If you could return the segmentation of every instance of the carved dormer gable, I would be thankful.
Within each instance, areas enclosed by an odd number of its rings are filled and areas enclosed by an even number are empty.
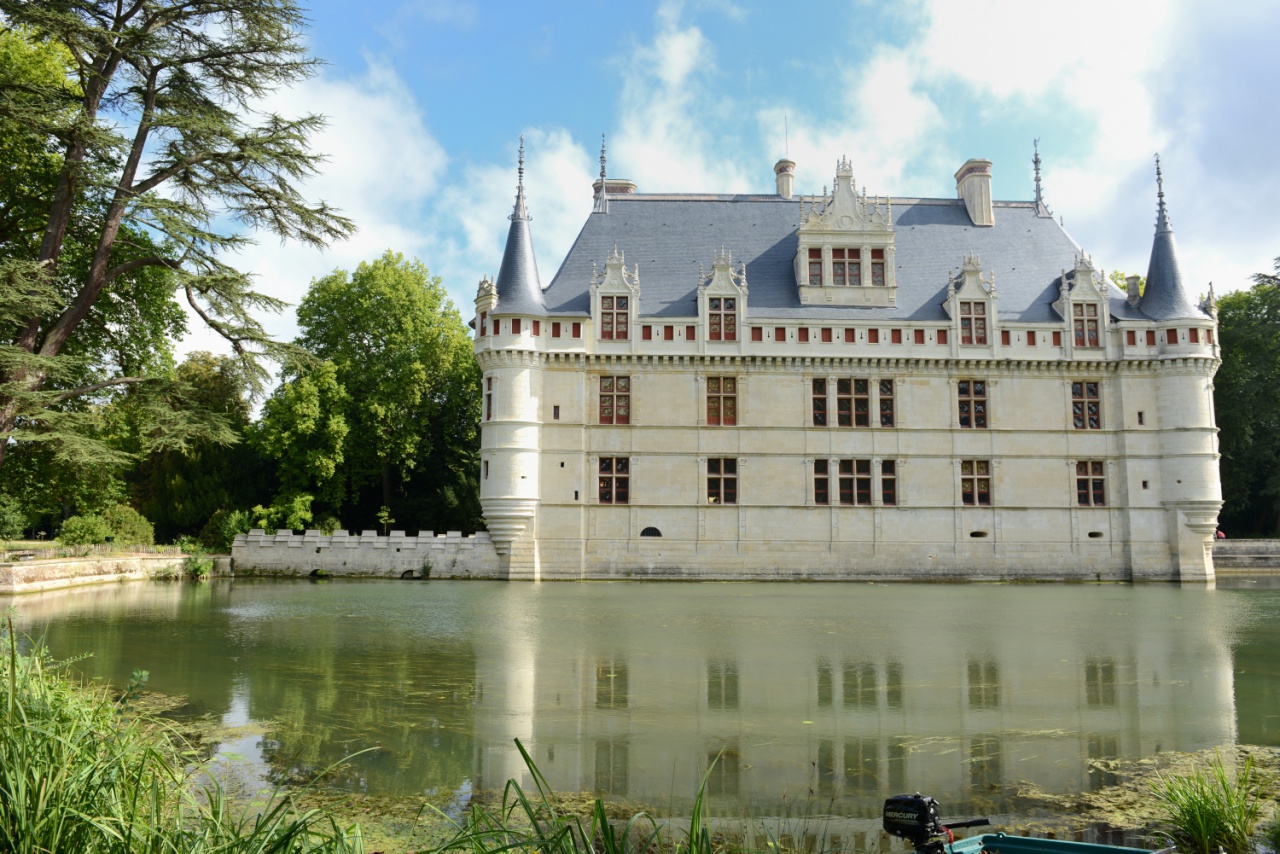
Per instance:
[[[604,272],[600,274],[594,271],[590,288],[592,311],[601,340],[628,340],[637,314],[640,289],[638,264],[631,271],[626,267],[624,254],[615,246],[606,263]]]
[[[985,346],[993,343],[997,316],[998,294],[994,272],[984,276],[980,257],[975,253],[969,253],[963,259],[960,270],[949,278],[947,296],[943,306],[955,327],[958,343],[963,346]]]
[[[1071,348],[1099,348],[1104,346],[1109,318],[1109,288],[1087,254],[1082,253],[1076,256],[1073,269],[1069,271],[1064,270],[1059,281],[1059,298],[1052,305],[1062,318],[1069,330],[1068,340]]]
[[[849,159],[843,157],[837,167],[835,183],[829,196],[825,191],[820,199],[801,200],[795,272],[802,304],[815,304],[896,306],[896,277],[894,259],[894,232],[891,202],[887,199],[869,198],[864,189],[860,195]]]
[[[476,315],[474,323],[478,337],[484,337],[487,333],[488,315],[492,313],[498,302],[496,283],[486,274],[479,283],[475,300],[475,307]]]
[[[730,342],[740,340],[739,332],[746,314],[747,289],[746,264],[741,263],[737,272],[733,267],[732,253],[722,248],[714,255],[713,268],[709,277],[702,269],[698,273],[698,294],[699,316],[705,318],[706,340]]]

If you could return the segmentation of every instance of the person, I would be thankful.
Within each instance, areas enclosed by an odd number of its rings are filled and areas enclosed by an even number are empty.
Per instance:
[[[1216,539],[1222,540],[1227,538],[1225,534],[1220,528],[1216,532]]]

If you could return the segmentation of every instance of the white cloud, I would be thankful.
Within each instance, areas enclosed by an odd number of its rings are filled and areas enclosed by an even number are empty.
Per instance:
[[[745,192],[752,184],[725,153],[726,146],[733,147],[733,129],[738,126],[739,113],[733,104],[707,84],[717,71],[712,46],[698,27],[682,24],[680,3],[662,2],[655,16],[658,30],[652,43],[635,47],[623,65],[623,89],[619,106],[621,117],[619,132],[609,142],[611,174],[636,181],[641,192],[680,191]]]
[[[406,254],[423,253],[431,241],[418,225],[421,206],[438,189],[449,158],[428,129],[411,91],[391,69],[371,60],[364,75],[346,80],[325,74],[266,98],[259,109],[289,117],[315,112],[327,116],[328,126],[312,138],[312,149],[328,156],[319,173],[301,186],[308,200],[325,200],[356,221],[359,230],[351,239],[335,243],[325,251],[279,241],[266,232],[252,235],[259,241],[230,260],[238,268],[255,272],[257,289],[296,305],[313,279],[340,267],[350,269],[391,247]],[[178,345],[180,354],[201,349],[226,351],[225,343],[192,317],[189,336]],[[292,308],[263,320],[269,332],[279,339],[291,339],[297,332]]]
[[[454,180],[441,194],[430,221],[434,233],[446,236],[434,247],[432,268],[443,275],[453,298],[464,317],[470,317],[476,286],[482,275],[497,276],[507,235],[507,220],[513,209],[517,179],[514,143],[509,160],[503,164],[458,164]],[[525,177],[526,199],[542,285],[547,286],[591,210],[592,156],[562,128],[529,128],[524,132],[526,147]]]

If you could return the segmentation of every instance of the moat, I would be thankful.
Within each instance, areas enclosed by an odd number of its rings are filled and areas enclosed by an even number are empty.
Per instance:
[[[1280,589],[1272,578],[1221,579],[1216,590],[1159,585],[513,584],[490,582],[307,582],[125,583],[0,600],[0,610],[14,606],[21,630],[44,638],[56,655],[94,654],[76,666],[89,675],[124,686],[134,668],[150,671],[149,689],[187,697],[192,710],[242,730],[220,747],[218,761],[248,779],[304,774],[371,746],[338,774],[339,785],[373,795],[435,795],[501,787],[509,777],[527,779],[512,740],[521,739],[555,788],[681,811],[713,758],[720,757],[707,783],[714,808],[732,814],[776,814],[809,797],[841,815],[872,817],[887,794],[920,790],[936,796],[951,814],[1008,812],[1022,782],[1058,794],[1107,785],[1105,762],[1236,744],[1280,745]]]

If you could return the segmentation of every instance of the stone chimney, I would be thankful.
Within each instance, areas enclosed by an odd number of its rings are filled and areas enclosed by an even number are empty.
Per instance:
[[[794,169],[796,164],[788,159],[782,159],[777,162],[774,167],[776,178],[777,196],[786,199],[791,199],[793,195]]]
[[[963,200],[971,220],[975,226],[994,226],[994,217],[991,190],[991,161],[983,159],[969,159],[955,174],[958,198]]]
[[[1141,277],[1135,274],[1126,277],[1127,293],[1127,300],[1130,305],[1136,306],[1141,298],[1140,287]]]
[[[604,181],[606,191],[609,197],[615,197],[623,195],[635,194],[637,191],[637,185],[632,181],[625,179],[606,178]],[[593,193],[598,195],[600,191],[602,180],[598,178],[593,184]]]

